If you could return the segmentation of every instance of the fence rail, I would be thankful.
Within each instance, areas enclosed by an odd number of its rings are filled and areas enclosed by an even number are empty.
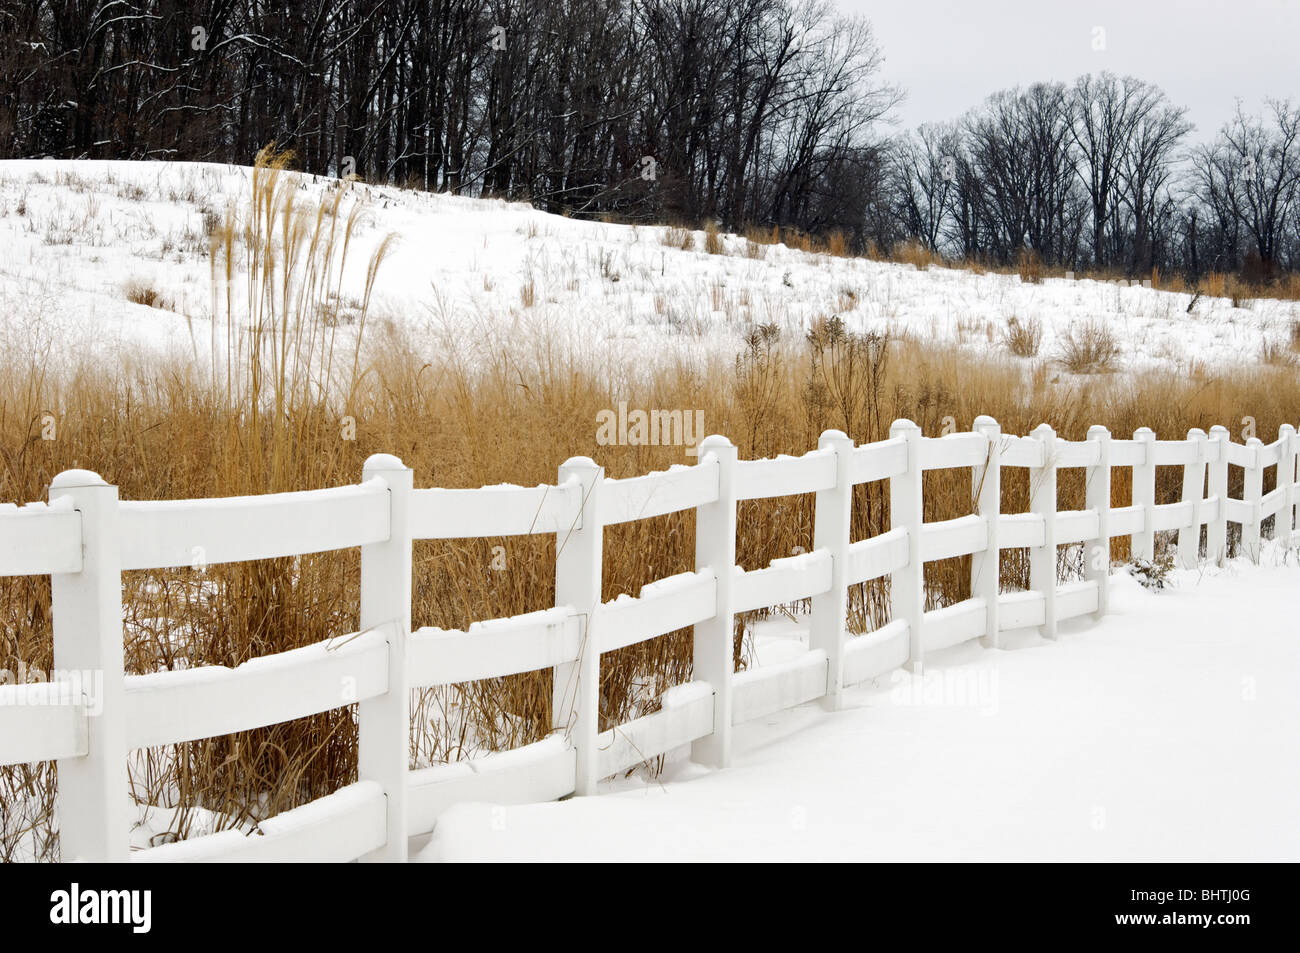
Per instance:
[[[117,490],[89,471],[64,471],[50,484],[50,502],[0,506],[0,575],[51,575],[55,673],[47,683],[0,686],[0,765],[56,759],[61,847],[66,860],[403,860],[409,836],[429,832],[443,809],[467,798],[512,803],[593,794],[597,780],[689,743],[694,758],[721,767],[729,763],[732,726],[817,698],[835,708],[844,688],[904,666],[917,671],[927,653],[977,638],[995,647],[1003,631],[1034,626],[1051,639],[1060,621],[1106,613],[1112,538],[1130,537],[1135,558],[1152,558],[1156,532],[1176,531],[1179,565],[1197,564],[1203,526],[1208,560],[1224,560],[1229,522],[1240,525],[1242,552],[1258,560],[1263,522],[1273,518],[1275,540],[1297,543],[1297,430],[1284,424],[1275,442],[1232,443],[1224,427],[1163,441],[1145,428],[1123,441],[1094,426],[1085,441],[1064,441],[1044,424],[1027,437],[1003,435],[996,421],[981,416],[971,432],[928,439],[909,421],[897,421],[885,441],[860,446],[832,430],[805,456],[741,462],[724,436],[703,441],[696,465],[615,481],[587,457],[566,461],[554,486],[414,490],[412,472],[391,455],[372,456],[355,486],[253,497],[153,502],[119,501]],[[127,677],[123,671],[121,572],[248,560],[349,548],[361,548],[361,632],[245,663]],[[329,796],[261,822],[258,835],[229,831],[129,854],[125,797],[128,751],[252,729],[356,703],[359,728],[358,782]],[[556,608],[453,630],[410,627],[413,540],[528,534],[556,536]],[[554,671],[554,733],[541,742],[448,765],[409,770],[410,689],[545,669]],[[600,733],[597,719],[600,654],[694,626],[694,681],[665,692],[657,711]],[[686,510],[696,512],[696,569],[651,583],[634,596],[601,602],[603,527]],[[814,549],[747,572],[734,564],[738,501],[815,493]],[[811,599],[809,651],[785,663],[735,673],[732,636],[737,612]],[[923,472],[970,467],[974,514],[938,522],[923,521]],[[923,563],[966,555],[971,557],[971,599],[925,612]],[[846,633],[848,587],[888,576],[893,621],[862,637]],[[853,487],[887,480],[892,529],[872,538],[850,541]],[[1028,549],[1030,590],[1000,592],[999,559],[1003,549]],[[1057,510],[1057,472],[1069,467],[1086,469],[1086,509]],[[1029,511],[1001,513],[1002,469],[1029,471]],[[1090,544],[1085,579],[1058,583],[1057,546]],[[1156,467],[1182,467],[1182,500],[1156,504]],[[1132,504],[1111,506],[1112,470],[1131,467]],[[1242,499],[1229,498],[1229,466],[1244,471]],[[1275,489],[1262,493],[1267,468],[1275,469]]]

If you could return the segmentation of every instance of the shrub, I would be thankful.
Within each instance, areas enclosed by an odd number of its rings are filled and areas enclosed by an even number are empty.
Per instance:
[[[722,255],[726,253],[725,246],[717,227],[715,223],[709,221],[705,228],[705,240],[704,244],[706,253],[713,255]]]
[[[685,251],[694,251],[695,240],[693,231],[682,227],[673,226],[666,229],[664,234],[663,245]]]
[[[1043,331],[1042,322],[1036,318],[1030,318],[1022,322],[1017,316],[1010,316],[1003,332],[1003,341],[1010,352],[1016,356],[1025,358],[1037,356],[1040,348]]]
[[[1120,352],[1119,344],[1108,326],[1100,321],[1090,321],[1075,325],[1068,329],[1063,336],[1060,363],[1072,373],[1104,373],[1113,371]]]
[[[1165,550],[1165,552],[1156,556],[1152,561],[1141,558],[1134,559],[1128,569],[1133,578],[1147,590],[1158,591],[1166,587],[1169,574],[1173,567],[1173,555],[1171,550]]]
[[[153,308],[162,308],[162,298],[158,290],[146,281],[139,278],[132,278],[125,283],[124,291],[126,298],[133,303]]]
[[[892,257],[899,262],[911,264],[919,270],[927,270],[930,266],[941,263],[941,258],[927,247],[917,242],[909,242],[897,247]]]

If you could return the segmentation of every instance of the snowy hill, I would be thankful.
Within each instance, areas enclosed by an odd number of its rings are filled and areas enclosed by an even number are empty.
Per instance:
[[[366,256],[390,232],[399,241],[379,273],[372,314],[407,326],[434,351],[453,342],[499,334],[513,341],[535,336],[571,347],[601,366],[640,363],[650,354],[735,355],[749,325],[774,322],[793,335],[818,317],[839,314],[851,327],[958,343],[979,352],[1009,356],[1003,337],[1008,321],[1042,322],[1042,344],[1034,362],[1057,358],[1062,336],[1072,325],[1100,321],[1122,342],[1118,369],[1131,372],[1154,367],[1181,373],[1210,372],[1258,360],[1263,343],[1284,341],[1300,311],[1295,302],[1201,299],[1188,315],[1189,295],[1083,280],[1047,279],[1041,284],[1023,284],[1019,277],[840,258],[722,236],[723,254],[706,254],[703,233],[695,233],[693,251],[667,245],[665,228],[578,221],[536,211],[526,205],[357,185],[342,185],[367,203],[370,212],[344,281],[343,299],[361,297]],[[0,162],[0,342],[14,355],[68,359],[160,353],[204,359],[213,309],[205,221],[249,200],[251,169],[221,165],[48,160]],[[306,177],[300,187],[304,198],[324,196],[340,182]]]

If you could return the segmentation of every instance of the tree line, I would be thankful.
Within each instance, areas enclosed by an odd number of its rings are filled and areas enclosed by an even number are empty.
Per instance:
[[[1187,113],[1150,82],[1106,73],[994,93],[962,118],[896,134],[888,121],[903,93],[883,79],[884,55],[867,20],[839,15],[827,0],[303,0],[217,0],[188,4],[160,0],[0,1],[0,157],[169,159],[247,163],[268,142],[292,149],[302,170],[434,190],[526,200],[548,211],[635,221],[711,222],[733,231],[774,225],[824,237],[838,231],[858,250],[916,243],[939,255],[1008,265],[1030,250],[1049,264],[1123,271],[1242,271],[1258,281],[1300,265],[1300,108],[1272,100],[1258,116],[1239,108],[1208,145],[1190,146]]]
[[[1145,275],[1157,269],[1200,275],[1207,271],[1241,271],[1247,279],[1259,283],[1300,267],[1300,109],[1283,100],[1268,100],[1263,115],[1249,115],[1241,104],[1211,142],[1192,146],[1186,108],[1173,104],[1158,86],[1136,78],[1105,73],[1082,76],[1072,84],[1044,83],[994,94],[959,121],[924,126],[889,143],[891,177],[882,201],[895,212],[883,241],[915,241],[932,252],[1007,265],[1029,249],[1051,264]]]

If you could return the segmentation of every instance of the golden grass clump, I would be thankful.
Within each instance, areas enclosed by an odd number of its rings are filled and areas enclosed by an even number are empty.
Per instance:
[[[1023,283],[1039,284],[1047,274],[1047,270],[1040,255],[1037,250],[1026,248],[1020,251],[1017,258],[1017,271]]]
[[[1226,296],[1227,288],[1227,277],[1224,273],[1212,272],[1202,280],[1201,287],[1204,294],[1209,297],[1221,298]]]
[[[663,244],[668,247],[686,251],[693,251],[695,247],[695,239],[693,230],[682,227],[673,226],[664,229]]]
[[[152,284],[142,278],[130,278],[124,285],[124,293],[127,300],[151,308],[162,308],[162,295]]]
[[[1063,333],[1059,361],[1070,372],[1078,374],[1108,373],[1116,370],[1121,348],[1113,332],[1104,321],[1096,320],[1076,323]]]
[[[1022,320],[1013,315],[1007,321],[1002,333],[1003,342],[1008,350],[1015,356],[1025,358],[1037,356],[1040,348],[1043,332],[1042,321],[1033,317]]]
[[[716,224],[710,221],[706,225],[704,231],[704,248],[706,253],[712,255],[722,255],[726,254],[725,244]]]
[[[1170,276],[1159,275],[1159,283],[1158,287],[1153,277],[1153,288],[1179,294],[1188,293],[1188,287],[1187,282],[1182,275],[1176,273]]]
[[[751,246],[765,246],[779,244],[781,240],[780,226],[774,225],[766,227],[751,225],[744,229],[743,234]],[[764,257],[760,254],[751,254],[750,257]]]
[[[812,235],[794,228],[785,229],[784,238],[784,244],[789,248],[798,250],[807,253],[811,253],[814,249],[814,240]]]
[[[922,271],[926,270],[932,266],[942,264],[942,258],[924,245],[918,242],[908,242],[898,246],[894,251],[891,260],[913,265],[917,270]]]

